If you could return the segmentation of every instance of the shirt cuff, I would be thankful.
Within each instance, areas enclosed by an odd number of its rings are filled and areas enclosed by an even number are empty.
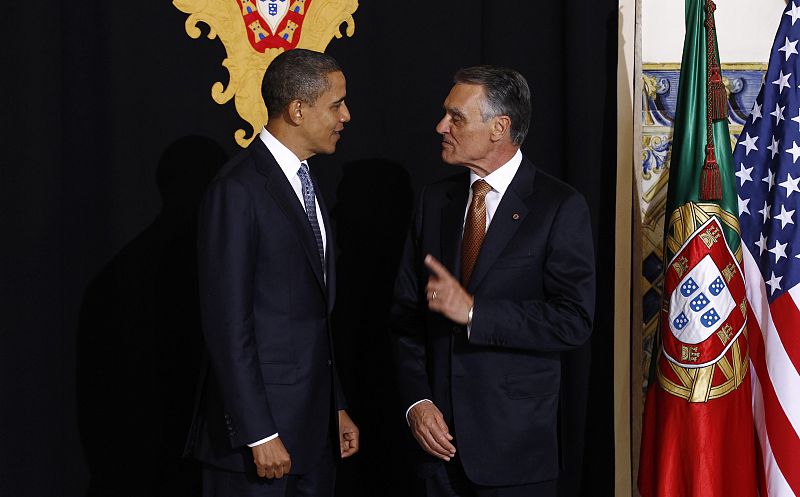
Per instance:
[[[414,407],[419,404],[423,402],[433,402],[429,399],[422,399],[412,404],[407,410],[405,415],[407,423],[410,427],[410,422],[408,416],[411,410]]]
[[[272,440],[278,437],[279,435],[280,434],[276,433],[275,434],[255,442],[247,444],[247,446],[252,448],[253,447],[257,446]]]
[[[470,309],[468,313],[468,321],[466,329],[467,333],[467,338],[469,341],[471,331],[471,327],[473,319],[474,304]]]

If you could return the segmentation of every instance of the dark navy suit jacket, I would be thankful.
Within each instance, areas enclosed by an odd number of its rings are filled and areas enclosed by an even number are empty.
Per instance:
[[[257,137],[249,147],[223,167],[207,191],[201,209],[198,246],[203,331],[210,360],[202,385],[187,448],[201,461],[235,471],[255,471],[251,449],[246,445],[278,432],[292,459],[292,474],[306,473],[320,458],[328,436],[336,437],[335,410],[345,408],[333,360],[330,317],[334,302],[335,276],[334,249],[331,223],[321,197],[317,195],[327,234],[327,260],[325,276],[315,239],[304,209],[287,179],[264,143]]]
[[[562,352],[583,344],[590,335],[595,299],[594,253],[588,208],[582,196],[572,188],[537,169],[525,157],[491,220],[467,290],[474,298],[474,312],[469,339],[465,328],[427,310],[425,287],[429,276],[421,260],[429,253],[441,261],[453,275],[460,275],[460,245],[469,189],[469,174],[463,173],[428,186],[423,193],[414,226],[408,240],[396,284],[392,326],[401,399],[406,408],[420,399],[431,399],[444,414],[468,479],[480,485],[519,485],[557,478],[559,467],[557,425]],[[430,474],[440,462],[420,452],[420,474]]]

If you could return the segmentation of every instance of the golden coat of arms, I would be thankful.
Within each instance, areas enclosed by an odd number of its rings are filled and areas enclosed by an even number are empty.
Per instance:
[[[246,147],[267,121],[268,115],[261,93],[262,79],[267,68],[274,58],[285,50],[302,48],[323,52],[333,37],[342,38],[341,26],[345,23],[345,32],[349,37],[355,33],[353,14],[358,6],[358,0],[174,0],[173,4],[181,11],[190,14],[185,23],[186,34],[195,39],[202,33],[197,24],[201,22],[209,26],[208,39],[219,37],[225,47],[227,56],[221,63],[228,71],[230,78],[227,86],[220,82],[215,82],[211,89],[211,96],[216,103],[224,104],[234,99],[237,112],[250,126],[252,130],[237,129],[234,134],[236,142],[242,147]]]

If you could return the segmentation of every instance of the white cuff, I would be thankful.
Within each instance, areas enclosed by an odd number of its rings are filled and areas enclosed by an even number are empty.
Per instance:
[[[408,416],[412,408],[419,404],[423,402],[433,402],[429,399],[422,399],[412,404],[407,410],[405,415],[407,423],[410,427],[410,422]]]
[[[473,318],[474,304],[470,309],[468,313],[468,321],[466,329],[467,333],[467,339],[469,340],[470,335],[471,331],[471,326]]]
[[[255,442],[247,444],[247,446],[252,448],[253,447],[257,446],[272,440],[278,437],[279,435],[280,434],[276,433],[275,434]]]

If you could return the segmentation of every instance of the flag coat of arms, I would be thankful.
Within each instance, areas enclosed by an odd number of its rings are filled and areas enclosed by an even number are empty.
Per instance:
[[[750,307],[748,319],[751,349],[754,420],[758,436],[761,497],[800,497],[800,373],[800,232],[797,219],[800,205],[800,59],[797,46],[800,39],[800,6],[796,0],[788,3],[781,17],[763,84],[735,148],[733,166],[735,171],[744,258],[743,264]]]
[[[746,284],[742,267],[742,252],[727,114],[727,97],[719,63],[714,22],[715,4],[710,0],[685,0],[686,29],[669,173],[664,243],[665,267],[659,326],[645,405],[639,473],[639,489],[642,497],[754,497],[758,495],[750,380]]]

